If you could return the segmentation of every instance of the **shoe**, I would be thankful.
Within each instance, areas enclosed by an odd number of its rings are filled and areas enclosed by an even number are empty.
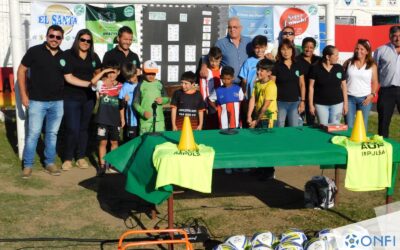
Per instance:
[[[57,166],[54,164],[50,164],[46,166],[45,171],[51,175],[55,176],[59,176],[61,173]]]
[[[81,169],[88,169],[89,167],[89,165],[87,161],[83,158],[82,158],[76,161],[76,163],[77,167]]]
[[[23,168],[22,177],[24,179],[29,179],[31,176],[32,172],[32,168],[30,167],[25,167]]]
[[[113,174],[120,173],[113,167],[108,167],[106,171],[106,173]]]
[[[69,161],[64,161],[61,167],[62,170],[64,171],[68,171],[72,169],[73,167],[72,162],[68,160]]]
[[[105,175],[106,171],[105,165],[100,165],[97,170],[97,172],[96,176],[99,177],[103,177]]]

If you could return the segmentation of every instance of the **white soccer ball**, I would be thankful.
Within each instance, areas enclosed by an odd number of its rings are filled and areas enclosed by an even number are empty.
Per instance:
[[[244,250],[248,249],[250,245],[249,242],[249,241],[245,235],[235,235],[237,236],[232,236],[225,240],[227,241],[223,242],[232,246],[237,250]]]
[[[294,242],[301,246],[303,245],[303,244],[307,239],[307,238],[303,231],[294,228],[286,231],[281,235],[281,242],[288,242],[286,241]]]
[[[271,249],[278,240],[276,236],[271,232],[267,231],[268,232],[261,232],[254,234],[252,238],[251,239],[251,245],[253,249],[257,246],[261,244],[270,247]]]
[[[257,245],[252,247],[251,250],[274,250],[273,248],[263,244],[259,244]]]
[[[319,232],[318,231],[317,237],[322,240],[325,241],[327,249],[330,250],[338,249],[337,248],[336,238],[332,230],[328,229],[324,229]]]
[[[276,250],[303,250],[303,249],[302,245],[301,245],[295,242],[287,241],[286,242],[282,242],[277,245],[275,249]]]
[[[305,242],[304,246],[304,250],[328,250],[326,243],[323,239],[317,238],[312,238],[312,239],[306,242]]]
[[[236,250],[236,248],[228,244],[222,243],[224,244],[220,244],[214,247],[213,250]]]

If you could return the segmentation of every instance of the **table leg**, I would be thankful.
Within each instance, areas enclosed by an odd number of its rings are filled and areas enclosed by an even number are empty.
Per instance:
[[[335,183],[337,190],[337,192],[335,196],[335,200],[334,201],[336,206],[339,202],[339,198],[340,188],[339,189],[340,174],[339,169],[337,165],[335,165]]]
[[[168,229],[173,229],[174,227],[174,219],[173,202],[174,204],[173,192],[169,198],[168,197],[167,209],[168,225]],[[174,248],[173,244],[169,244],[168,247],[169,250],[173,250]],[[174,237],[173,233],[170,233],[170,238],[173,239]]]
[[[398,165],[397,163],[393,163],[392,166],[392,174],[391,183],[391,187],[387,188],[386,197],[386,204],[393,202],[393,198],[392,196],[394,192],[398,170]]]

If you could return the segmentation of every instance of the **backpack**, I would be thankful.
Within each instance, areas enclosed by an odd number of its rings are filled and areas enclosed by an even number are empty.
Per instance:
[[[325,176],[313,176],[311,180],[306,183],[304,195],[305,207],[308,208],[325,209],[334,207],[334,198],[337,192],[337,188],[333,180]]]

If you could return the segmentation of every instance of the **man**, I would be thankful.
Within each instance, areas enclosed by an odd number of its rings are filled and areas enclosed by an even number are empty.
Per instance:
[[[374,54],[374,58],[377,64],[379,80],[381,87],[379,91],[379,97],[377,106],[378,114],[378,134],[386,138],[389,136],[389,128],[394,109],[396,104],[399,112],[400,112],[400,43],[400,25],[391,26],[389,33],[390,42],[378,48]],[[370,93],[375,97],[376,93]]]
[[[118,31],[117,39],[118,45],[113,49],[105,53],[103,60],[103,65],[105,65],[111,61],[115,61],[119,62],[122,67],[123,63],[129,62],[135,64],[137,69],[137,74],[140,75],[140,61],[138,55],[130,50],[131,45],[133,40],[133,32],[131,28],[127,26],[122,26]],[[126,81],[123,77],[121,73],[117,79],[117,80],[122,83]]]
[[[271,60],[275,61],[276,58],[275,58],[278,52],[278,48],[283,39],[287,39],[291,41],[294,45],[295,35],[295,31],[293,27],[289,26],[285,26],[280,33],[280,37],[275,41],[273,48],[271,52],[266,54],[266,58]],[[295,56],[297,56],[301,54],[301,50],[296,46],[295,47]]]
[[[44,119],[45,121],[45,143],[44,158],[45,170],[50,174],[56,176],[60,175],[60,171],[55,163],[57,135],[63,114],[63,97],[64,77],[77,86],[90,86],[90,81],[82,81],[74,77],[67,74],[64,76],[63,68],[65,64],[62,51],[59,47],[62,41],[64,32],[60,26],[53,25],[48,28],[46,35],[46,41],[42,44],[34,46],[28,49],[22,60],[17,72],[19,90],[22,104],[27,109],[28,115],[28,124],[27,135],[23,155],[23,162],[24,166],[22,176],[25,180],[31,176],[37,144],[39,138],[42,130]],[[27,85],[26,77],[28,69],[30,69],[30,80]]]
[[[242,29],[239,17],[233,17],[228,20],[228,35],[225,37],[218,40],[215,44],[215,46],[220,48],[222,52],[222,57],[221,66],[230,66],[234,68],[234,72],[235,76],[234,83],[240,85],[240,80],[238,77],[241,68],[246,59],[252,54],[251,38],[241,35]],[[201,77],[207,77],[208,73],[207,69],[207,65],[203,62],[200,73]]]

